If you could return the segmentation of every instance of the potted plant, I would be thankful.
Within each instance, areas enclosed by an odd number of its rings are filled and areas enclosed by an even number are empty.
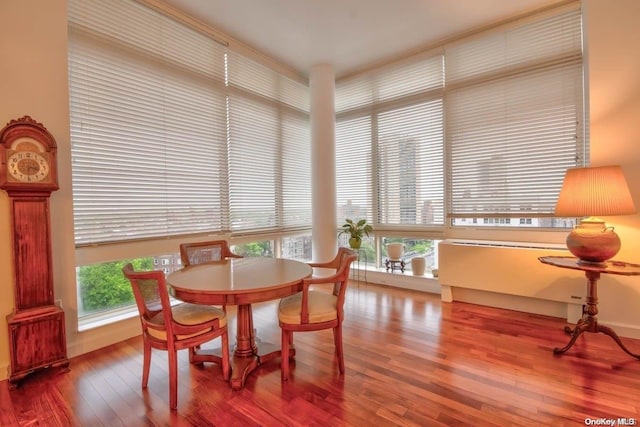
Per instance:
[[[349,244],[351,248],[356,249],[360,248],[362,238],[365,234],[368,237],[373,230],[372,226],[367,223],[365,219],[362,219],[356,222],[350,219],[346,219],[341,231],[340,230],[339,235],[346,234],[350,236],[349,240]]]

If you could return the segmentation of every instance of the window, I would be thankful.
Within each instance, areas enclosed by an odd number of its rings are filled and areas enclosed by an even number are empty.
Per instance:
[[[177,249],[181,236],[196,235],[238,236],[255,235],[255,243],[239,245],[239,249],[247,256],[274,256],[276,244],[274,240],[261,240],[261,235],[306,231],[311,226],[309,101],[308,85],[293,76],[276,71],[232,49],[205,33],[153,9],[131,0],[69,0],[69,70],[72,166],[75,232],[79,271],[92,266],[115,262],[117,272],[123,256],[149,257],[152,266],[168,272],[180,265],[178,259],[162,256],[168,250]],[[119,309],[121,301],[106,298],[100,309]],[[80,304],[85,304],[84,278],[78,280]],[[79,312],[90,316],[93,308]]]
[[[376,229],[386,226],[444,225],[444,195],[443,66],[441,54],[426,55],[336,83],[336,168],[338,221],[341,225],[346,218],[357,219],[364,218],[376,225]]]
[[[245,257],[267,257],[269,258],[274,257],[274,241],[270,240],[266,240],[262,241],[258,241],[240,244],[231,246],[232,252],[238,255]]]
[[[359,259],[360,265],[364,268],[370,267],[377,268],[378,263],[376,261],[376,238],[372,235],[370,236],[364,236],[361,240],[361,247],[357,250],[359,255]],[[349,235],[343,234],[338,237],[338,246],[349,247]]]
[[[75,239],[77,245],[202,232],[216,232],[228,228],[224,221],[225,171],[219,167],[224,164],[226,150],[225,47],[211,39],[136,3],[124,1],[104,3],[99,1],[79,0],[69,2],[69,72]]]
[[[309,101],[307,87],[297,84],[273,71],[235,52],[230,52],[228,57],[229,81],[229,200],[232,233],[307,228],[311,225],[310,152]]]
[[[338,224],[343,224],[346,218],[357,219],[366,219],[373,223],[373,197],[372,162],[373,149],[372,144],[372,121],[370,116],[365,116],[336,122],[336,183]]]
[[[444,192],[443,166],[444,160],[442,119],[443,111],[443,99],[435,99],[379,113],[377,117],[378,140],[377,145],[377,178],[379,199],[378,205],[379,223],[385,225],[415,225],[419,224],[426,225],[443,224]]]
[[[135,302],[130,283],[123,275],[122,268],[130,261],[136,270],[151,270],[158,264],[158,259],[146,258],[132,260],[126,260],[88,265],[77,268],[77,279],[79,290],[79,299],[78,303],[79,317],[94,316],[109,310],[132,306]]]
[[[311,219],[309,117],[308,86],[265,67],[207,36],[133,1],[121,0],[107,4],[97,0],[71,0],[69,7],[69,71],[75,229],[77,246],[192,234],[239,233],[309,228]]]
[[[446,113],[447,140],[450,154],[449,175],[449,213],[454,225],[467,225],[469,218],[487,218],[490,225],[552,227],[562,223],[551,218],[566,169],[588,163],[588,146],[586,142],[583,90],[581,15],[579,9],[571,8],[519,25],[493,31],[479,37],[450,46],[445,49],[445,67],[447,76]]]
[[[294,236],[286,236],[282,238],[281,257],[291,259],[308,262],[312,260],[312,237],[309,233],[304,235]]]
[[[565,227],[567,220],[552,218],[554,206],[567,168],[588,163],[588,148],[584,102],[581,18],[579,5],[572,4],[467,38],[406,60],[336,82],[336,144],[338,224],[346,218],[369,220],[378,233],[418,230],[426,237],[444,235],[446,228],[519,227],[538,228]]]
[[[392,267],[400,268],[400,266],[394,266],[388,262],[389,258],[387,250],[387,244],[392,243],[402,243],[403,249],[401,259],[405,264],[405,272],[412,272],[412,265],[411,261],[413,258],[420,257],[425,259],[425,266],[428,271],[438,267],[438,244],[441,240],[426,239],[418,237],[401,237],[388,235],[380,236],[381,242],[381,258],[379,261],[380,265],[383,266],[390,271]]]
[[[79,330],[86,330],[113,320],[132,317],[136,315],[135,300],[130,283],[123,275],[122,269],[126,264],[131,263],[135,270],[147,270],[158,269],[158,265],[162,264],[162,270],[166,275],[181,267],[179,253],[175,253],[156,257],[128,259],[112,262],[98,263],[81,266],[76,268],[78,288],[78,304]]]

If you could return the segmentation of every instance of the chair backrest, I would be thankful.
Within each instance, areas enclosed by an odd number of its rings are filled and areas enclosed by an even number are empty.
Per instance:
[[[336,256],[332,260],[325,262],[311,262],[307,263],[312,267],[329,268],[337,270],[340,266],[344,258],[349,255],[354,254],[352,250],[346,247],[339,247]]]
[[[335,276],[337,280],[334,281],[333,294],[338,297],[338,310],[341,311],[343,305],[350,272],[350,267],[353,262],[358,259],[358,255],[353,252],[350,249],[348,252],[344,252],[342,255],[341,261]]]
[[[233,253],[230,249],[226,240],[216,240],[212,241],[189,243],[184,243],[180,245],[180,252],[182,264],[186,267],[192,265],[215,261],[221,261],[227,258],[241,258],[241,256]]]
[[[170,331],[172,319],[172,312],[164,272],[159,270],[149,271],[142,271],[136,272],[130,263],[122,268],[124,276],[130,281],[142,323],[143,331],[146,332],[148,328],[159,330]],[[161,312],[165,324],[160,324],[149,321]]]

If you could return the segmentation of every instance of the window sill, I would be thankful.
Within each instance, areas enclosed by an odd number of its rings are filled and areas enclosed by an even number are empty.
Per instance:
[[[123,308],[106,311],[101,313],[84,316],[78,320],[78,332],[81,332],[90,330],[105,326],[133,318],[138,317],[138,309],[136,305],[132,305]],[[174,306],[182,302],[171,298],[171,305]]]
[[[399,272],[401,271],[387,272],[385,268],[379,269],[366,269],[366,282],[381,285],[415,290],[425,292],[440,294],[441,290],[438,278],[429,273],[422,275],[413,275],[411,271]],[[365,283],[365,271],[361,269],[359,277],[360,283]],[[352,279],[358,279],[358,272],[352,270]]]
[[[138,316],[138,312],[137,307],[133,306],[98,314],[90,315],[78,319],[78,332],[82,332],[87,331],[108,325],[133,318]]]

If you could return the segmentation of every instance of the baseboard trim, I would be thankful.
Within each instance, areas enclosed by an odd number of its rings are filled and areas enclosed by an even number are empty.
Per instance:
[[[75,342],[69,343],[67,350],[69,357],[72,357],[91,352],[99,349],[125,340],[141,334],[140,319],[138,317],[120,321],[99,327],[80,332],[76,336]]]

